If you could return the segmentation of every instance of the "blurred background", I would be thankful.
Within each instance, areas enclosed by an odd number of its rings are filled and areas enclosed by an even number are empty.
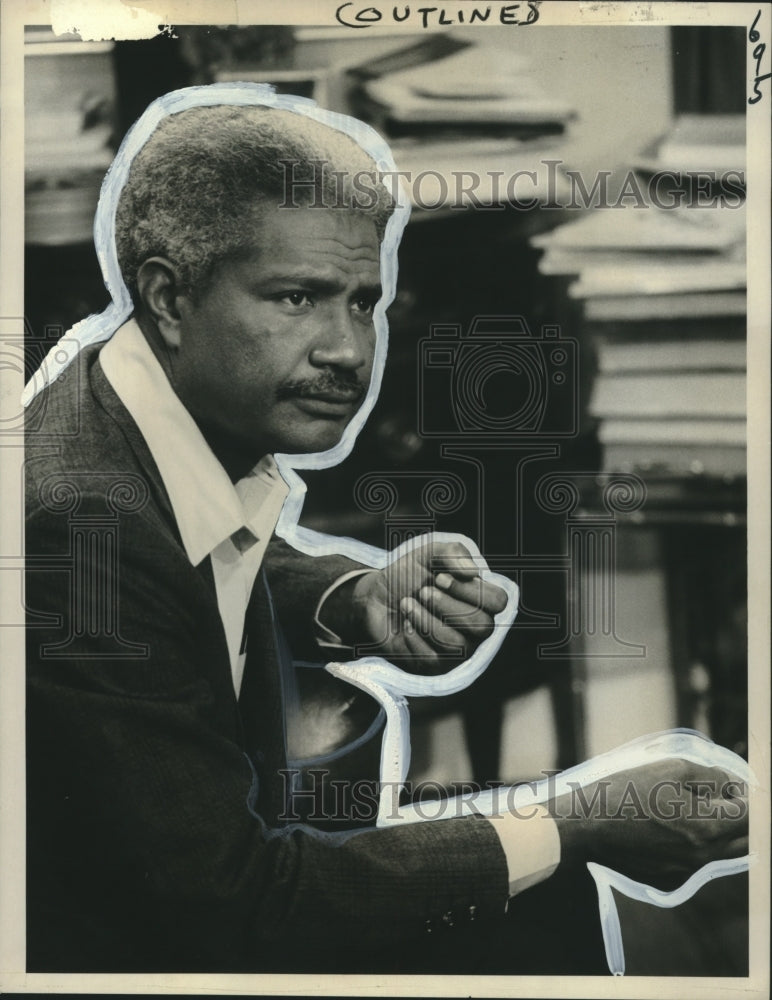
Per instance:
[[[26,40],[26,303],[30,374],[64,329],[108,303],[92,243],[92,221],[101,181],[124,134],[151,100],[176,87],[222,80],[258,80],[368,121],[388,139],[398,168],[411,171],[414,208],[400,251],[399,293],[390,310],[390,351],[381,397],[349,460],[332,471],[303,474],[310,486],[302,523],[388,547],[425,530],[458,531],[473,537],[491,567],[516,579],[523,595],[518,620],[484,678],[455,698],[413,703],[413,782],[430,779],[450,791],[454,782],[537,779],[645,733],[686,725],[745,756],[747,749],[745,465],[744,32],[740,27],[547,28],[539,31],[464,28],[427,32],[267,26],[234,29],[177,26],[173,35],[140,42],[92,43],[30,27]],[[701,908],[622,913],[641,932],[627,937],[629,971],[740,974],[747,965],[741,880],[733,879],[734,905],[704,889]],[[460,171],[480,179],[473,196],[456,187]],[[592,186],[605,173],[606,205]]]

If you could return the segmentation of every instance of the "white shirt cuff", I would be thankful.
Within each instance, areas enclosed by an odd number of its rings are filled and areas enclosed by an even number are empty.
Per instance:
[[[548,878],[555,870],[560,862],[561,853],[559,836],[556,824],[543,805],[534,805],[520,811],[495,815],[488,817],[499,837],[507,861],[510,897],[515,895]]]
[[[354,578],[378,571],[372,568],[353,570],[336,579],[333,583],[323,594],[317,606],[314,618],[314,623],[317,634],[317,641],[322,648],[349,649],[353,648],[344,643],[336,633],[323,624],[321,617],[324,603],[331,594],[344,583]]]

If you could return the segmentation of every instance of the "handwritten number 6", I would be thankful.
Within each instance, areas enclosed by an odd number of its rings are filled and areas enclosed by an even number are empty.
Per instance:
[[[748,38],[751,43],[755,43],[759,41],[760,37],[760,33],[756,29],[756,24],[757,24],[761,14],[761,10],[759,10],[750,29],[749,28]],[[754,55],[755,58],[755,52]]]

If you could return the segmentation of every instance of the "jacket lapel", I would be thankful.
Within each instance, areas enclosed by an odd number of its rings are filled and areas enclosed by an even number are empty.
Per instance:
[[[282,675],[289,653],[283,648],[273,605],[263,569],[261,569],[255,582],[246,615],[245,627],[247,639],[246,660],[239,704],[244,729],[246,749],[257,771],[259,782],[257,804],[260,815],[272,826],[281,825],[280,815],[285,811],[287,762],[283,684]]]
[[[172,509],[171,503],[158,468],[146,443],[137,425],[109,382],[97,356],[90,368],[89,376],[92,393],[96,400],[120,428],[146,478],[146,482],[160,510],[173,527],[176,536],[181,540]]]
[[[149,449],[136,423],[116,393],[105,375],[97,355],[90,364],[88,354],[98,348],[86,348],[83,353],[88,372],[89,384],[93,398],[118,427],[132,452],[139,471],[143,476],[151,497],[153,507],[170,531],[171,537],[180,547],[184,548],[171,503],[160,473]],[[233,687],[226,636],[217,612],[219,634],[216,646],[218,651],[211,666],[210,678],[219,691],[218,704],[227,707],[227,720],[237,741],[242,742],[242,728]],[[212,596],[212,601],[216,604],[216,589],[210,558],[206,558],[196,567],[191,567],[191,572],[200,576]]]

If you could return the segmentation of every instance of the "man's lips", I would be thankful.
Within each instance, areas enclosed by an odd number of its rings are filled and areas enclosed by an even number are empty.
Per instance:
[[[311,392],[306,392],[299,394],[300,398],[332,403],[348,404],[358,402],[361,398],[363,394],[363,389],[353,387],[348,389],[322,390]]]
[[[364,394],[362,389],[353,387],[349,389],[323,390],[312,392],[307,391],[293,395],[293,399],[299,408],[313,415],[335,417],[347,416],[354,407],[358,405]]]

